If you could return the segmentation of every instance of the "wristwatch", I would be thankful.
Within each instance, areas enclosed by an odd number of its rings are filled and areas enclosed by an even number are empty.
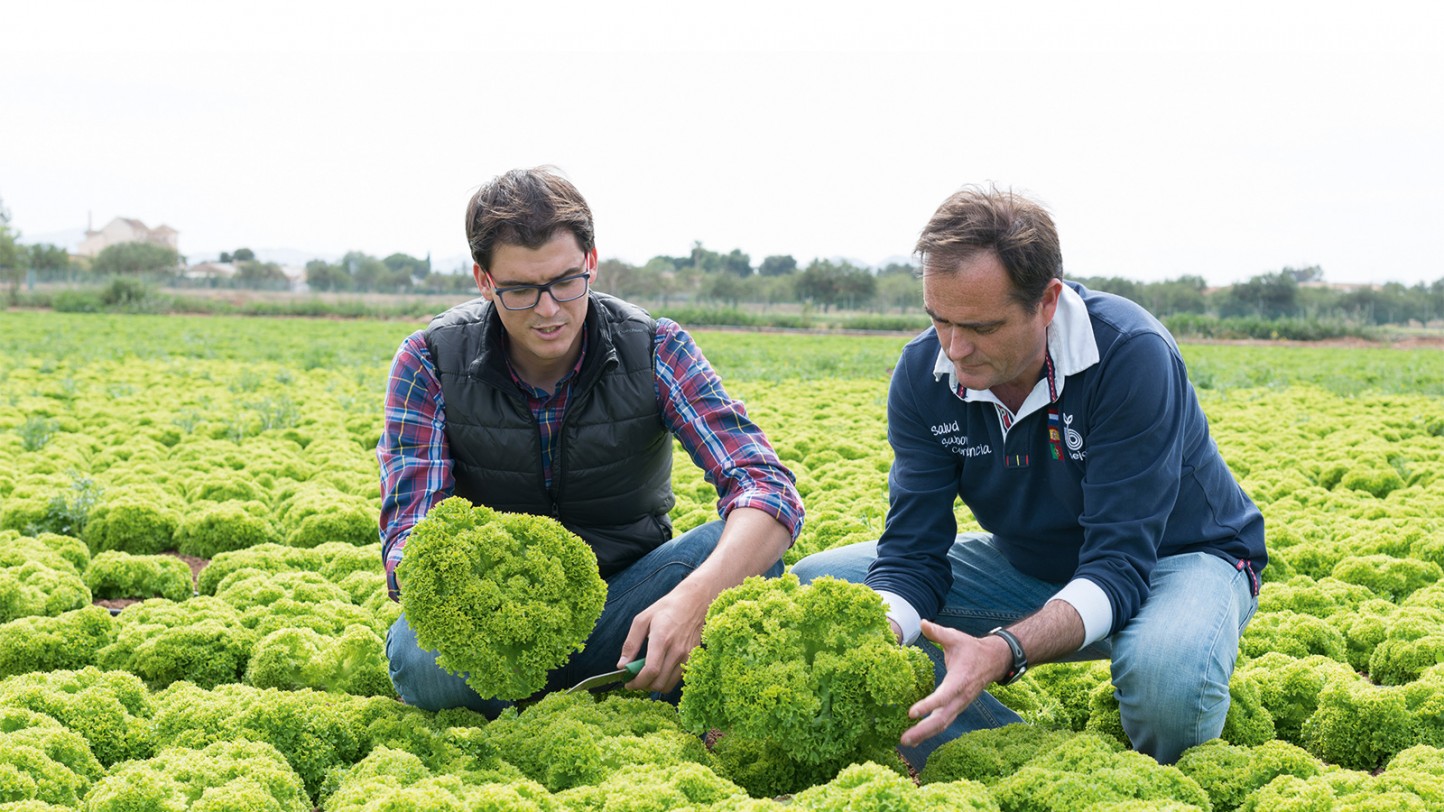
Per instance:
[[[1001,627],[997,627],[988,633],[1003,638],[1011,651],[1012,659],[1010,670],[998,683],[1001,687],[1009,685],[1022,676],[1028,669],[1027,657],[1020,642],[1012,633]]]

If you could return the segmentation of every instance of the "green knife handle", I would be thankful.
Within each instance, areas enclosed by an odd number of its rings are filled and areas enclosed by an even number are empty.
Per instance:
[[[625,665],[624,668],[634,679],[646,664],[645,658],[640,658]]]

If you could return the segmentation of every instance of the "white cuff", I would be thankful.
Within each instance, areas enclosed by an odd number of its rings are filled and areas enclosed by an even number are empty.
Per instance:
[[[1084,639],[1080,649],[1089,645],[1107,636],[1111,629],[1113,616],[1112,605],[1105,592],[1095,583],[1090,580],[1078,578],[1071,581],[1053,596],[1053,600],[1060,600],[1067,603],[1077,611],[1084,625]]]
[[[887,607],[887,617],[897,623],[902,633],[902,644],[908,645],[914,642],[921,634],[920,626],[921,618],[916,609],[905,599],[894,593],[879,590],[878,594],[882,597]]]

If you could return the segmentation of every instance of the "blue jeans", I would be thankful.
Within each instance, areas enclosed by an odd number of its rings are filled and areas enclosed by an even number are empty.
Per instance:
[[[691,530],[659,546],[626,569],[607,579],[608,591],[602,614],[582,650],[549,674],[542,694],[568,688],[591,676],[616,670],[617,659],[635,616],[669,592],[711,555],[721,534],[724,522],[714,521]],[[465,682],[465,676],[450,672],[435,663],[437,652],[420,648],[404,614],[390,628],[386,643],[391,680],[404,703],[432,711],[455,707],[466,707],[493,718],[513,702],[482,697]],[[680,686],[667,694],[654,697],[675,703],[680,697]],[[782,573],[782,561],[778,561],[765,575],[775,577]]]
[[[1124,629],[1077,652],[1069,660],[1109,659],[1124,730],[1135,748],[1168,765],[1186,749],[1220,735],[1229,705],[1229,682],[1237,656],[1240,637],[1258,605],[1247,573],[1236,570],[1222,559],[1202,552],[1161,558],[1150,575],[1150,592],[1139,612]],[[1011,624],[1041,608],[1062,586],[1021,574],[1004,559],[988,533],[960,533],[949,552],[954,584],[934,622],[980,637],[998,626]],[[861,583],[876,555],[876,542],[865,542],[815,554],[798,561],[791,569],[804,583],[824,574]],[[1022,720],[985,691],[946,731],[914,748],[901,748],[911,764],[920,769],[932,750],[966,732]],[[941,653],[935,646],[925,645],[940,683],[945,673]]]

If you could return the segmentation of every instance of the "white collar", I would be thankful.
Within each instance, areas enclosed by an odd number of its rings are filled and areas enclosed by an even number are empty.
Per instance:
[[[1099,354],[1086,304],[1072,288],[1065,284],[1061,289],[1055,314],[1046,331],[1047,348],[1054,365],[1056,394],[1061,395],[1066,377],[1080,372],[1099,362]],[[1050,402],[1048,379],[1040,379],[1014,418],[1018,419]],[[935,362],[933,373],[936,381],[946,380],[950,391],[957,392],[958,384],[955,368],[940,346]],[[962,399],[966,401],[990,401],[1002,408],[1001,402],[988,390],[965,390]]]

